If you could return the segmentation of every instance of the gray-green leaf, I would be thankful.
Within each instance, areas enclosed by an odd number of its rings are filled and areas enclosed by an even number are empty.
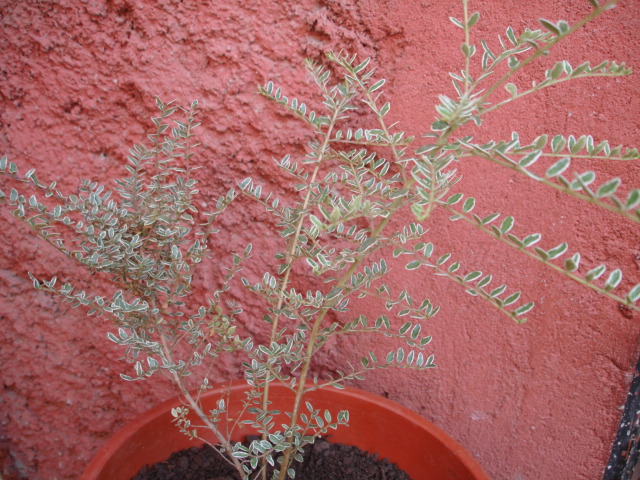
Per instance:
[[[564,157],[552,165],[547,171],[545,175],[548,178],[556,177],[564,172],[569,166],[571,161],[569,157]]]
[[[600,186],[595,194],[599,198],[608,197],[614,194],[617,189],[621,184],[621,180],[618,178],[613,178]]]

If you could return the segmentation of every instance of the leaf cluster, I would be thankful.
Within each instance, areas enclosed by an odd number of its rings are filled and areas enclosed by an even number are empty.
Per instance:
[[[308,60],[304,66],[317,88],[317,98],[291,98],[271,81],[257,88],[261,95],[305,124],[312,136],[302,159],[286,154],[273,165],[290,179],[297,195],[285,195],[246,177],[219,199],[213,212],[199,212],[193,199],[200,193],[193,175],[198,104],[185,108],[157,100],[158,113],[146,143],[130,149],[125,177],[111,190],[96,182],[82,181],[77,194],[64,194],[54,184],[43,184],[32,169],[21,175],[15,163],[0,159],[0,173],[20,187],[0,194],[0,201],[38,236],[93,273],[107,275],[116,287],[106,295],[97,295],[57,281],[33,278],[34,286],[88,309],[90,314],[109,315],[117,326],[108,339],[122,346],[134,367],[134,375],[121,375],[126,380],[140,380],[162,372],[177,383],[185,399],[185,406],[172,412],[179,429],[192,438],[203,428],[211,429],[243,478],[272,469],[274,478],[292,477],[291,464],[315,438],[348,423],[348,412],[317,411],[304,397],[310,390],[325,387],[341,388],[375,369],[399,368],[423,371],[435,367],[434,356],[425,351],[432,339],[424,329],[439,310],[426,292],[431,278],[442,278],[520,323],[535,305],[501,278],[506,272],[486,272],[462,264],[428,225],[435,211],[445,212],[451,221],[461,221],[571,280],[638,311],[640,285],[624,287],[622,270],[601,264],[585,266],[580,253],[570,251],[568,241],[545,247],[542,234],[522,225],[508,212],[477,213],[483,201],[467,195],[456,165],[475,157],[516,172],[544,186],[584,201],[586,206],[605,209],[628,221],[640,223],[640,189],[624,187],[620,178],[597,179],[594,170],[573,170],[577,162],[633,162],[640,157],[637,149],[595,142],[591,135],[577,137],[552,131],[526,144],[515,131],[510,138],[479,142],[462,131],[468,122],[482,128],[483,118],[510,103],[554,85],[589,77],[615,77],[631,73],[626,64],[607,61],[594,66],[587,62],[573,68],[565,59],[557,63],[527,89],[519,90],[512,79],[577,29],[615,4],[591,1],[593,11],[577,24],[540,20],[542,28],[517,34],[510,26],[496,47],[481,39],[481,59],[471,34],[481,15],[468,12],[465,0],[462,19],[450,18],[464,33],[462,71],[451,74],[454,95],[440,95],[434,123],[418,141],[388,122],[391,105],[384,93],[385,82],[367,60],[341,52],[328,52],[325,64]],[[243,267],[254,255],[252,244],[230,255],[217,287],[202,306],[192,295],[192,275],[207,255],[217,216],[235,201],[253,202],[273,217],[280,246],[271,269],[255,280],[243,275]],[[222,355],[240,355],[248,389],[241,418],[230,419],[224,400],[215,410],[204,412],[198,396],[210,388],[209,375]],[[344,366],[321,379],[312,374],[317,353],[346,335],[375,335],[395,343],[384,354],[374,351],[343,353]],[[243,308],[228,296],[235,285],[245,290],[233,298],[254,295],[263,300],[264,337],[241,337]],[[274,411],[269,400],[269,384],[280,382],[296,393],[295,404],[290,412]],[[240,423],[259,429],[262,436],[247,446],[229,441],[231,430]],[[198,392],[188,390],[186,378],[195,371],[202,373]],[[362,313],[363,306],[387,312],[370,319]],[[505,90],[508,98],[495,98]]]

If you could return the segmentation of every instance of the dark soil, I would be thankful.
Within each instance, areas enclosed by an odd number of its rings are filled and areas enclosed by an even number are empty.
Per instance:
[[[319,438],[313,445],[308,445],[305,449],[303,464],[294,464],[295,480],[410,480],[409,476],[386,459],[382,460],[355,447],[339,444],[333,444]],[[239,480],[237,473],[231,465],[226,461],[211,446],[205,445],[174,453],[167,461],[143,468],[132,480]]]

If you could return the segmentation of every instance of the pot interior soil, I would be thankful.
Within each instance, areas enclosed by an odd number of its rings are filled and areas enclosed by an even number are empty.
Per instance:
[[[315,443],[305,448],[303,464],[295,463],[294,468],[296,472],[295,480],[410,480],[409,476],[386,459],[380,459],[375,455],[370,454],[352,446],[331,443],[323,439],[318,439]],[[208,444],[201,447],[194,447],[174,453],[167,461],[144,467],[140,471],[132,480],[240,480],[237,471]]]

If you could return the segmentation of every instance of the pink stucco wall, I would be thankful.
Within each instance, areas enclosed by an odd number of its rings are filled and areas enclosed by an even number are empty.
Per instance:
[[[0,152],[27,168],[36,167],[42,180],[59,180],[60,187],[70,189],[82,178],[107,181],[119,174],[130,145],[140,140],[148,127],[155,95],[185,103],[197,97],[202,103],[201,159],[206,166],[200,182],[207,198],[215,198],[249,174],[269,185],[277,182],[270,158],[300,153],[307,134],[255,93],[256,85],[271,79],[299,97],[314,91],[300,66],[304,57],[319,58],[326,49],[343,49],[373,58],[394,108],[389,115],[411,134],[421,134],[432,121],[437,94],[452,93],[447,72],[461,70],[460,31],[448,21],[448,16],[461,16],[461,4],[450,1],[363,0],[302,0],[297,2],[164,0],[149,2],[125,0],[25,1],[0,3]],[[432,420],[465,446],[496,480],[563,479],[596,479],[602,475],[639,350],[640,316],[571,283],[464,225],[441,218],[432,226],[434,240],[478,270],[490,271],[538,303],[527,324],[518,326],[445,280],[428,277],[413,286],[443,308],[425,329],[432,334],[438,369],[421,375],[382,371],[359,386],[395,399]],[[4,211],[0,255],[0,469],[5,478],[73,479],[113,431],[174,391],[162,381],[126,383],[117,378],[130,367],[119,359],[123,353],[105,338],[110,326],[32,289],[26,272],[87,282],[89,277],[71,268],[63,255],[51,255]],[[625,266],[625,272],[638,282],[640,262],[639,228],[611,214],[589,207],[478,159],[461,164],[465,191],[483,199],[483,211],[513,214],[528,230],[546,232],[547,249],[565,239],[589,261]],[[485,122],[486,138],[508,138],[514,129],[529,140],[542,133],[591,134],[597,139],[632,146],[640,144],[640,74],[631,77],[582,81],[551,89]],[[620,6],[583,29],[545,61],[550,64],[564,56],[573,64],[612,58],[640,68],[640,3],[622,0]],[[477,0],[469,3],[483,15],[476,32],[494,44],[509,24],[517,31],[537,27],[537,18],[576,20],[589,12],[589,1]],[[260,212],[239,204],[224,225],[232,233],[217,241],[215,255],[222,257],[230,247],[238,251],[249,241],[269,250],[271,233]],[[638,167],[620,164],[588,164],[605,178],[622,174],[631,184],[640,185]],[[336,367],[356,346],[344,341],[325,353],[326,370]],[[216,262],[196,282],[202,286],[216,284]],[[234,364],[220,367],[220,374],[236,374]],[[266,268],[257,261],[248,273],[258,275]]]

